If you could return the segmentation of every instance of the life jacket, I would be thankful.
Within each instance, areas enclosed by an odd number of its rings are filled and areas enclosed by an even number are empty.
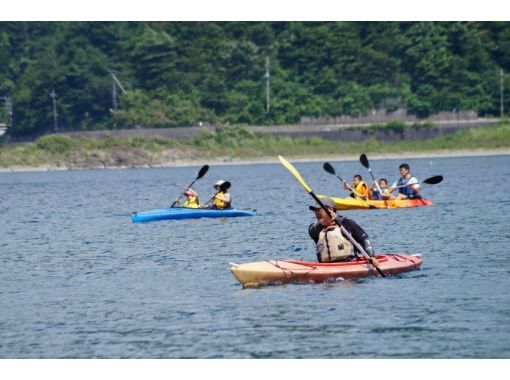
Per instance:
[[[408,183],[415,177],[410,176],[408,179],[403,179],[401,176],[397,182],[397,186],[406,186],[404,187],[400,187],[398,190],[399,193],[405,195],[409,198],[413,198],[415,195],[411,187],[407,187]],[[416,179],[415,180],[417,183]]]
[[[192,196],[183,203],[183,207],[190,208],[199,208],[200,206],[198,197],[194,196]]]
[[[365,197],[368,197],[368,188],[365,182],[361,181],[360,182],[354,189],[356,193],[353,195],[355,195],[356,198],[359,198],[359,196],[355,194],[357,193],[358,194]]]
[[[374,190],[373,191],[371,197],[372,200],[383,200],[383,197],[381,193],[376,189]]]
[[[326,227],[319,233],[316,249],[317,249],[317,256],[320,262],[332,262],[341,261],[350,258],[353,252],[352,244],[342,235],[340,228],[336,225],[332,226]]]
[[[383,200],[389,198],[390,194],[389,190],[386,188],[387,189],[382,189],[382,194],[380,193],[378,189],[373,190],[373,192],[371,198],[373,200]]]
[[[219,191],[214,196],[213,201],[213,205],[217,207],[215,208],[222,209],[230,208],[231,201],[230,200],[230,194]]]

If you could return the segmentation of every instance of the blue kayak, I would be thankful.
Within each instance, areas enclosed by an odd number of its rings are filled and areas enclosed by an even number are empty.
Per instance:
[[[171,219],[172,220],[188,219],[207,218],[238,217],[247,216],[256,216],[256,210],[248,210],[228,209],[220,210],[216,209],[190,208],[175,207],[173,208],[167,208],[138,212],[132,212],[131,217],[133,222],[146,222]]]

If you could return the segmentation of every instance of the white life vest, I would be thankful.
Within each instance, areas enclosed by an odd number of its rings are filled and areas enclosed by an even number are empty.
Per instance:
[[[352,256],[353,248],[352,250],[352,245],[341,233],[340,228],[336,225],[325,228],[320,232],[316,248],[317,250],[317,255],[320,259],[320,262],[332,262],[344,260]]]

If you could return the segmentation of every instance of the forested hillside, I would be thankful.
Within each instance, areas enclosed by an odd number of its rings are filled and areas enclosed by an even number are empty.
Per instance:
[[[55,124],[51,92],[55,90],[59,129],[82,129],[185,126],[200,123],[223,123],[272,124],[294,123],[304,116],[358,115],[374,108],[396,109],[403,106],[411,113],[422,117],[444,110],[475,110],[481,115],[500,115],[501,68],[505,74],[510,68],[510,22],[164,22],[0,22],[0,104],[12,103],[12,125],[7,132],[14,136],[42,133],[53,130]],[[8,107],[0,107],[0,121],[9,124]],[[270,86],[269,111],[266,91],[267,78]],[[269,62],[270,77],[266,78],[266,62]],[[510,109],[508,98],[504,108]],[[113,72],[118,82],[113,82]]]

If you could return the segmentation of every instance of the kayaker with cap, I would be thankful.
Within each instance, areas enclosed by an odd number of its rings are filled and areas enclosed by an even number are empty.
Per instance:
[[[221,187],[226,182],[223,180],[219,180],[213,185],[216,191],[212,198],[212,203],[211,208],[216,209],[227,209],[231,208],[231,197],[229,191],[228,193],[228,188]]]
[[[186,200],[183,204],[182,207],[189,208],[200,208],[200,205],[198,195],[192,188],[188,188],[183,194],[186,198]]]
[[[318,262],[334,262],[351,261],[358,258],[358,251],[354,245],[342,233],[338,225],[342,225],[352,237],[365,251],[370,257],[375,255],[367,234],[354,220],[336,215],[336,206],[334,201],[328,197],[321,198],[321,200],[328,210],[329,214],[317,204],[308,207],[314,212],[318,222],[310,224],[308,231],[310,236],[316,244],[316,250]]]
[[[352,186],[350,185],[346,182],[345,181],[343,185],[345,189],[345,190],[349,191],[353,191],[352,192],[349,196],[355,199],[360,199],[367,200],[368,198],[369,193],[367,184],[364,182],[361,175],[358,174],[353,177],[353,181]]]
[[[410,168],[408,164],[404,163],[399,166],[401,176],[398,181],[391,186],[390,191],[397,189],[399,193],[395,199],[420,199],[419,189],[420,187],[419,182],[416,177],[415,177],[410,174]]]

